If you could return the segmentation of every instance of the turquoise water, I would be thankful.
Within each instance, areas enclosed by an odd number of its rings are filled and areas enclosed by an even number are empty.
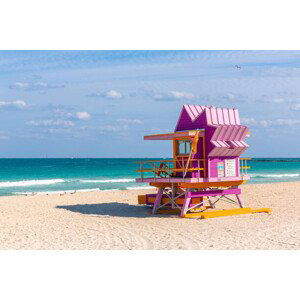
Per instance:
[[[137,166],[134,162],[143,160],[139,158],[103,159],[81,158],[69,159],[62,158],[60,159],[0,159],[0,195],[4,195],[33,193],[56,193],[64,191],[70,192],[75,190],[80,191],[96,190],[127,189],[138,189],[149,185],[136,183],[134,179],[137,175],[134,171]],[[284,158],[268,159],[260,159],[256,158],[249,161],[251,180],[249,183],[259,183],[289,181],[300,181],[300,159],[288,159]]]

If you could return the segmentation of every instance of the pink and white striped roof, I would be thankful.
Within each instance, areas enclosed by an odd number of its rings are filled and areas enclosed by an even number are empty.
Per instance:
[[[176,127],[175,131],[189,130],[203,128],[207,133],[207,144],[208,156],[240,156],[249,146],[244,140],[248,132],[248,128],[240,123],[239,113],[237,109],[229,108],[217,108],[212,106],[192,105],[184,105]]]
[[[189,116],[193,122],[203,113],[207,114],[206,115],[208,125],[240,125],[240,121],[239,114],[237,109],[225,108],[218,108],[211,106],[212,107],[197,105],[191,105],[186,104],[184,107]]]

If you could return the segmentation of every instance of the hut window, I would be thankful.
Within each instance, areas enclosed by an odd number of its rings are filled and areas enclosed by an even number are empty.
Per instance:
[[[181,155],[190,154],[191,148],[191,142],[188,140],[182,140],[178,141],[178,154]]]

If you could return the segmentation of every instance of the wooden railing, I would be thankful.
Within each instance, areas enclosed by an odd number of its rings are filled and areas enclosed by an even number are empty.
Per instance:
[[[245,175],[247,174],[249,169],[250,169],[250,166],[247,165],[247,163],[250,159],[251,161],[251,158],[247,158],[243,157],[244,158],[240,158],[240,171],[241,175]]]
[[[155,179],[160,178],[170,178],[174,177],[179,178],[186,178],[192,172],[198,172],[192,177],[205,178],[206,176],[206,159],[189,159],[186,157],[177,157],[177,159],[169,160],[149,160],[139,161],[135,163],[139,165],[139,169],[134,171],[140,173],[141,178],[143,179],[147,176]],[[246,164],[251,158],[240,158],[240,174],[245,175],[250,167]]]
[[[240,173],[243,175],[247,174],[248,169],[250,169],[250,166],[247,165],[247,161],[251,160],[251,158],[240,158]]]
[[[151,175],[155,178],[163,178],[180,177],[185,178],[188,173],[193,172],[198,172],[198,178],[202,177],[200,172],[205,172],[205,159],[190,159],[186,158],[179,158],[175,160],[149,160],[136,162],[141,167],[137,170],[134,171],[141,173],[141,178],[144,178],[144,173],[154,173]]]

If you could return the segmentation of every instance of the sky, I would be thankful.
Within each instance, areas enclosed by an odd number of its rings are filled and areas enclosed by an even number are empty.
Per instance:
[[[251,146],[243,156],[256,157],[300,157],[300,51],[0,51],[0,157],[129,157],[172,157],[172,146],[170,141],[143,141],[143,135],[173,131],[183,104],[213,105],[217,107],[227,107],[238,108],[243,125],[249,126],[251,135],[247,141]]]

